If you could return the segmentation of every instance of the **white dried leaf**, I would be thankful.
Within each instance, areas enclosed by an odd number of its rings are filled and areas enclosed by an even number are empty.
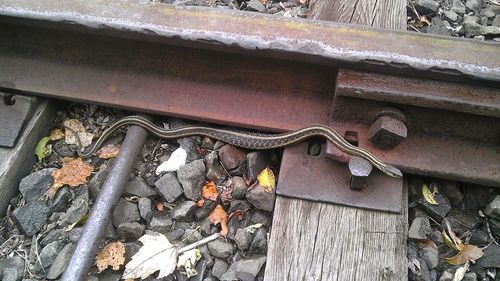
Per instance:
[[[259,223],[255,224],[245,227],[245,231],[246,230],[252,234],[258,229],[262,227],[263,225],[262,223]]]
[[[69,128],[75,131],[79,137],[81,142],[82,147],[85,148],[91,144],[94,136],[92,133],[88,133],[83,125],[79,120],[75,119],[68,119],[63,122],[64,126]],[[65,130],[65,142],[68,144],[77,144],[77,141],[75,136],[72,131],[69,130]]]
[[[176,269],[177,254],[177,250],[175,246],[171,244],[165,236],[159,233],[150,231],[146,231],[146,234],[142,236],[139,240],[143,245],[126,266],[121,279],[132,279],[139,278],[144,279],[159,270],[158,279],[165,277],[172,273]]]
[[[195,267],[196,266],[196,262],[201,258],[201,254],[200,250],[196,249],[192,249],[181,254],[178,258],[177,267],[182,268],[183,268],[188,278],[193,277],[191,276],[196,276],[198,273]]]
[[[459,281],[463,280],[464,277],[469,267],[469,263],[465,263],[463,266],[457,269],[454,275],[453,281]]]
[[[187,153],[183,148],[180,147],[173,152],[168,160],[162,163],[158,166],[156,170],[156,174],[159,175],[162,173],[171,172],[177,171],[178,170],[180,166],[184,165],[186,163]]]

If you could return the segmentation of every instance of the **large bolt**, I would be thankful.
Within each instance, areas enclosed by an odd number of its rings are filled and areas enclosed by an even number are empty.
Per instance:
[[[379,112],[376,116],[376,121],[373,123],[368,132],[368,136],[369,140],[377,146],[384,149],[391,149],[395,147],[400,144],[403,140],[407,138],[408,131],[406,125],[405,126],[406,119],[405,115],[400,110],[392,108],[387,108]]]
[[[350,189],[360,191],[366,188],[368,183],[367,181],[368,177],[371,172],[373,167],[371,163],[365,159],[357,156],[351,156],[348,164],[349,170],[351,174]]]

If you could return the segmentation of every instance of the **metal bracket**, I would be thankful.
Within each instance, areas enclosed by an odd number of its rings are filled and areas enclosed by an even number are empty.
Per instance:
[[[367,178],[367,187],[359,191],[349,188],[351,179],[351,175],[345,163],[341,163],[327,158],[323,151],[318,156],[312,156],[307,153],[308,147],[308,143],[302,143],[292,147],[286,148],[283,154],[277,190],[278,195],[298,198],[357,207],[366,209],[377,210],[395,213],[401,213],[403,194],[403,178],[398,179],[389,177],[378,171],[373,171],[371,175]]]
[[[0,146],[7,147],[14,147],[18,137],[22,132],[26,123],[31,117],[38,102],[37,97],[32,97],[0,92]]]

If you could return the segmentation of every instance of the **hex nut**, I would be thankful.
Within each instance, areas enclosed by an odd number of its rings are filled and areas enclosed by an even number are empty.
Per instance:
[[[353,190],[360,191],[366,188],[368,183],[367,179],[371,172],[373,168],[372,164],[365,159],[357,156],[351,156],[348,163],[349,171],[351,175],[350,184],[350,189]]]
[[[368,136],[369,140],[377,146],[383,149],[391,149],[395,147],[400,144],[403,140],[407,138],[408,131],[406,126],[404,122],[389,116],[381,116],[373,123],[368,132]]]

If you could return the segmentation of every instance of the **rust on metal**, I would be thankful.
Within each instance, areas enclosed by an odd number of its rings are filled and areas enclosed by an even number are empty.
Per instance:
[[[397,213],[401,212],[403,195],[403,178],[399,179],[388,177],[377,171],[373,171],[370,176],[366,178],[366,188],[359,191],[350,188],[351,174],[345,164],[325,158],[324,152],[317,156],[312,156],[307,154],[307,143],[302,143],[284,150],[278,183],[276,192],[280,195],[285,196],[357,207],[362,208]]]

